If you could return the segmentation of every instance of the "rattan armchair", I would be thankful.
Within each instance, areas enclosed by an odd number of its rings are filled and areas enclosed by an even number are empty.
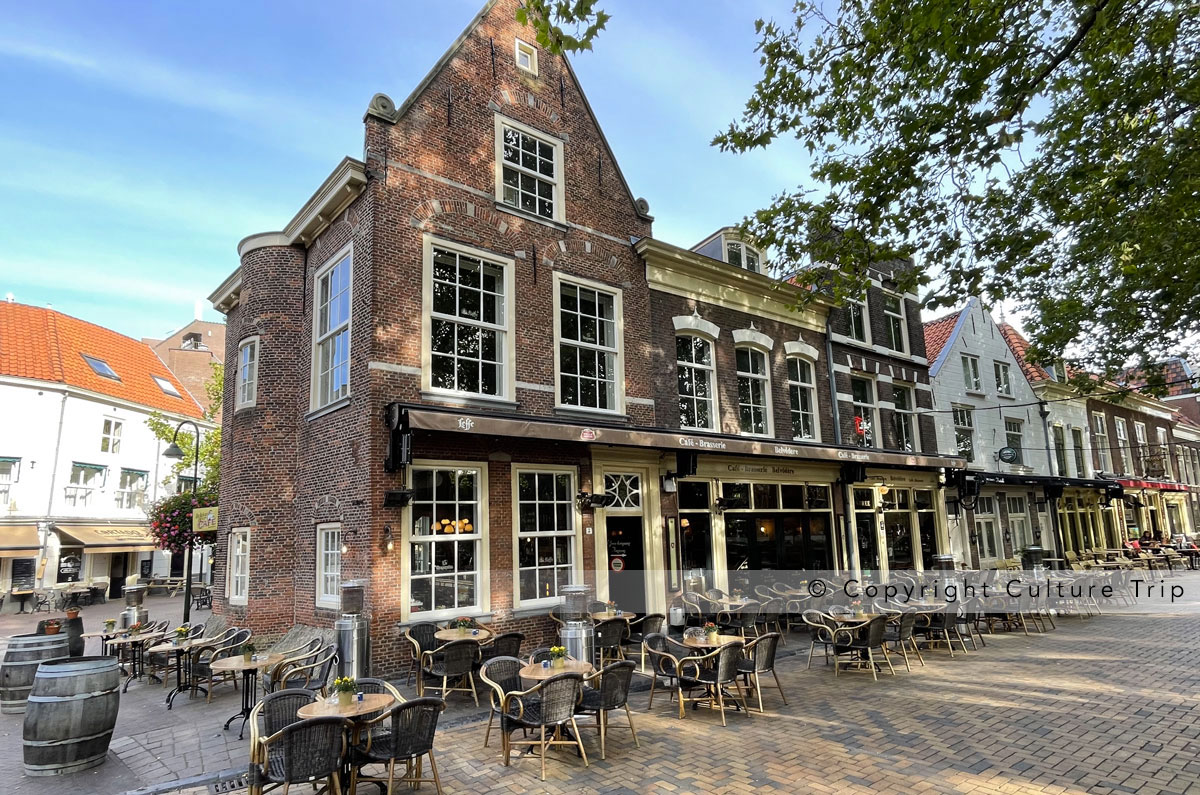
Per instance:
[[[281,661],[262,670],[260,674],[260,682],[264,692],[271,692],[277,689],[282,681],[280,673],[288,668],[310,664],[316,661],[316,653],[324,644],[323,639],[316,637],[297,647],[278,651],[284,657]]]
[[[419,677],[421,661],[425,652],[435,650],[440,644],[435,636],[438,629],[437,625],[431,622],[418,622],[408,627],[404,632],[404,636],[412,646],[412,655],[408,672],[405,678],[406,684],[415,677]]]
[[[538,664],[546,660],[551,660],[550,647],[538,647],[531,652],[528,661],[531,664]]]
[[[439,716],[446,706],[444,700],[439,698],[419,698],[393,706],[378,716],[359,723],[361,741],[351,748],[351,770],[350,793],[356,792],[358,782],[387,783],[387,792],[391,795],[396,780],[395,767],[397,762],[405,762],[405,774],[399,780],[415,789],[422,783],[434,783],[436,792],[442,793],[433,747]],[[387,777],[363,776],[362,768],[374,764],[387,765]],[[426,755],[429,759],[432,778],[423,778],[420,763]]]
[[[846,627],[842,626],[829,615],[817,610],[812,609],[803,611],[802,618],[809,629],[810,635],[810,647],[806,669],[810,669],[816,645],[822,645],[827,665],[831,655],[836,656],[837,651],[849,643],[853,638],[853,631]]]
[[[629,631],[622,640],[622,646],[632,645],[638,647],[641,658],[640,668],[644,669],[646,662],[643,641],[648,634],[660,633],[666,621],[666,615],[659,613],[650,613],[628,622]]]
[[[484,747],[488,746],[493,720],[498,717],[500,724],[499,730],[503,733],[511,731],[507,726],[505,713],[501,709],[504,697],[509,693],[521,690],[520,670],[526,663],[517,657],[494,657],[482,663],[479,674],[480,679],[489,689],[489,716],[485,736]]]
[[[775,660],[778,646],[782,639],[781,633],[774,632],[764,634],[747,644],[744,649],[745,656],[737,661],[737,670],[747,687],[753,686],[757,697],[759,713],[764,712],[761,689],[761,678],[769,674],[774,678],[775,684],[781,695],[784,705],[788,703],[775,669]]]
[[[586,767],[588,760],[575,719],[575,710],[582,700],[582,675],[569,672],[556,675],[542,681],[528,690],[507,692],[501,699],[500,709],[505,718],[501,728],[505,766],[509,766],[512,742],[510,732],[516,729],[537,730],[538,738],[529,738],[520,743],[538,747],[541,760],[541,780],[545,780],[546,750],[553,745],[570,745],[576,747]],[[568,723],[573,731],[571,739],[563,739],[561,731]],[[551,737],[547,738],[546,729],[551,729]]]
[[[622,648],[622,643],[628,631],[628,623],[622,618],[614,618],[596,622],[594,629],[594,642],[599,664],[602,668],[607,662],[624,659]]]
[[[265,738],[272,736],[285,727],[300,720],[297,716],[297,712],[300,708],[317,700],[319,696],[315,691],[296,688],[267,694],[253,707],[248,720],[251,728],[249,758],[251,764],[261,763],[267,758],[262,744]]]
[[[427,689],[440,690],[443,699],[451,692],[470,692],[477,707],[478,696],[474,680],[475,665],[480,659],[480,647],[477,641],[467,639],[451,641],[435,651],[423,652],[420,673],[417,680],[418,695],[423,697]],[[442,683],[440,687],[426,683],[426,677],[440,678]],[[450,680],[460,680],[466,684],[455,687],[449,686]]]
[[[710,707],[720,710],[722,725],[726,726],[724,695],[727,687],[731,685],[736,688],[742,708],[748,710],[746,699],[738,678],[737,662],[742,656],[745,645],[742,641],[733,641],[703,655],[691,656],[678,660],[676,667],[676,679],[678,690],[680,719],[685,718],[685,705],[689,703],[698,704],[706,701]],[[699,696],[691,695],[694,691],[703,689],[703,693]]]
[[[643,643],[644,652],[648,659],[651,677],[651,687],[648,700],[648,710],[652,707],[659,677],[665,678],[672,689],[672,699],[678,687],[679,663],[681,659],[698,654],[699,650],[679,644],[662,633],[649,633]]]
[[[211,662],[239,653],[240,647],[252,637],[251,630],[231,628],[225,635],[211,643],[207,643],[189,650],[189,663],[193,688],[193,696],[202,679],[207,682],[206,702],[211,703],[213,690],[216,685],[224,681],[231,681],[237,690],[237,675],[232,672],[215,673],[211,667]]]
[[[332,643],[317,650],[313,655],[286,663],[282,663],[275,668],[275,688],[304,688],[316,690],[323,696],[327,695],[327,688],[337,655],[337,647]]]
[[[495,636],[491,642],[481,648],[481,662],[496,657],[519,657],[521,647],[524,641],[524,634],[517,632],[512,632]]]
[[[786,644],[786,639],[783,635],[783,615],[785,608],[784,598],[774,597],[761,603],[756,621],[755,630],[756,635],[761,635],[767,632],[776,632],[780,634],[780,642]]]
[[[910,610],[900,612],[888,621],[884,634],[884,641],[893,645],[893,650],[899,652],[902,656],[906,666],[906,670],[911,671],[911,667],[908,652],[912,650],[923,667],[925,664],[918,645],[914,636],[914,631],[918,617],[918,613]]]
[[[640,747],[628,702],[628,697],[635,664],[628,660],[620,660],[584,677],[584,686],[581,702],[576,708],[576,714],[595,714],[596,720],[595,727],[599,734],[602,761],[606,759],[607,732],[610,725],[608,713],[612,710],[619,709],[625,710],[632,735],[636,746]]]
[[[761,606],[757,601],[751,600],[733,609],[723,610],[718,613],[716,622],[722,629],[727,631],[731,634],[739,634],[744,640],[748,631],[754,632],[757,636],[757,627]]]
[[[345,733],[351,722],[343,718],[330,716],[300,720],[259,741],[260,760],[249,765],[249,795],[261,795],[269,784],[282,785],[287,789],[292,784],[314,783],[325,780],[329,792],[340,792],[340,770],[346,747]]]
[[[844,666],[855,666],[855,670],[870,672],[875,681],[878,677],[874,654],[875,650],[880,650],[891,674],[896,675],[883,640],[887,621],[887,616],[877,616],[847,627],[853,631],[854,635],[850,642],[843,647],[835,649],[834,662],[835,677]]]
[[[954,656],[953,644],[956,638],[963,654],[967,652],[965,641],[958,628],[957,615],[957,608],[952,605],[941,611],[927,614],[928,625],[916,627],[915,632],[925,636],[927,644],[931,646],[944,643],[952,659]]]

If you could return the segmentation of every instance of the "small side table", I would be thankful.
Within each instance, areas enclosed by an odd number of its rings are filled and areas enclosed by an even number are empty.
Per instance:
[[[211,662],[210,667],[213,672],[241,672],[243,678],[242,699],[242,708],[225,722],[223,729],[227,731],[234,720],[242,717],[242,724],[239,734],[239,739],[243,739],[245,723],[257,702],[258,673],[261,669],[276,664],[284,659],[284,654],[272,653],[274,654],[258,655],[255,659],[247,660],[241,655],[222,658]]]

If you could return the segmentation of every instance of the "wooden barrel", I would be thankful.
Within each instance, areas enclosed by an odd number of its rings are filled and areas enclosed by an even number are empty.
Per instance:
[[[36,631],[37,634],[45,634],[45,626],[49,620],[57,620],[61,626],[58,634],[65,634],[68,639],[69,656],[74,657],[82,656],[84,651],[83,626],[83,618],[78,616],[74,618],[50,619],[39,621]]]
[[[85,656],[44,662],[37,669],[25,714],[23,732],[25,773],[29,776],[48,776],[72,773],[100,765],[104,762],[116,722],[120,699],[120,678],[117,659],[111,656]]]
[[[43,661],[69,657],[69,638],[61,633],[54,635],[18,635],[10,637],[0,668],[0,714],[20,714],[25,712],[27,699],[38,667]]]

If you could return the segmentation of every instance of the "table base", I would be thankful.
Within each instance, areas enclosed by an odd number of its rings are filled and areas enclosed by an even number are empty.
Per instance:
[[[257,669],[248,669],[243,671],[242,708],[239,712],[234,714],[225,723],[222,729],[227,731],[232,723],[240,717],[243,721],[239,731],[239,740],[243,739],[245,726],[250,714],[257,702],[257,687],[258,673]]]

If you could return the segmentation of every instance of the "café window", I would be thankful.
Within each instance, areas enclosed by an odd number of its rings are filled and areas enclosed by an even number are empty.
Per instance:
[[[858,565],[864,573],[879,570],[880,564],[877,531],[877,490],[873,488],[860,488],[853,488],[852,503],[854,514],[854,524],[857,543]]]
[[[876,413],[875,382],[871,379],[859,377],[851,377],[850,381],[852,402],[853,429],[859,446],[864,447],[876,447]]]
[[[975,517],[976,540],[978,545],[980,559],[995,559],[1003,556],[1003,546],[996,519],[995,497],[989,496],[979,496],[977,500],[974,513]]]
[[[495,120],[498,172],[497,195],[503,204],[543,219],[563,222],[562,144],[529,127],[496,115]]]
[[[482,535],[480,524],[486,521],[481,505],[482,471],[474,468],[447,466],[443,467],[414,467],[413,472],[412,524],[410,547],[410,613],[433,613],[482,610],[479,566]]]
[[[708,339],[690,335],[678,335],[676,339],[679,423],[681,428],[711,430],[716,428],[714,385],[714,368],[712,344]]]
[[[737,347],[735,354],[736,358],[739,417],[739,427],[742,433],[756,435],[770,435],[770,429],[768,399],[769,385],[766,356],[763,351],[749,347]]]
[[[520,471],[516,473],[517,491],[517,522],[518,602],[523,605],[536,602],[558,600],[561,587],[572,583],[575,566],[576,526],[573,473],[557,471]]]
[[[351,284],[352,259],[349,252],[333,260],[315,275],[316,304],[313,341],[313,377],[311,405],[313,409],[323,408],[349,395]]]
[[[240,605],[247,605],[249,570],[249,555],[250,533],[249,528],[236,528],[231,530],[229,537],[229,547],[227,565],[227,575],[226,594],[231,604]]]
[[[770,585],[775,581],[771,576],[756,577],[748,572],[771,570],[820,570],[832,568],[833,550],[830,490],[828,484],[810,484],[755,482],[722,482],[727,564],[730,569],[730,585],[751,592],[756,584]]]
[[[914,395],[912,387],[892,384],[893,410],[892,419],[894,439],[897,449],[912,452],[916,450],[916,425]]]
[[[342,528],[339,523],[324,523],[316,526],[317,546],[317,564],[316,605],[334,608],[340,607],[340,590],[343,549]]]
[[[711,489],[709,481],[679,481],[677,499],[680,511],[679,530],[680,554],[684,578],[695,584],[702,581],[707,586],[713,582],[712,521],[711,504]]]
[[[509,300],[505,264],[484,259],[467,250],[438,243],[432,245],[431,282],[432,299],[429,323],[431,362],[430,386],[434,390],[499,398],[507,394]]]
[[[561,405],[610,411],[619,411],[620,342],[618,336],[620,294],[562,280],[558,288],[559,376],[559,399]]]
[[[812,364],[808,360],[793,356],[788,358],[788,381],[793,440],[818,440],[816,413],[816,395]]]

